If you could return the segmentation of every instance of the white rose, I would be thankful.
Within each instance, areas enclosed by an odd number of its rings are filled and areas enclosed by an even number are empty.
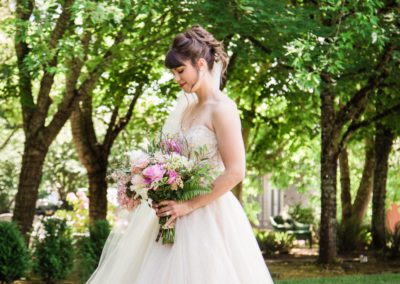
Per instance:
[[[145,183],[145,179],[141,175],[137,174],[135,176],[134,174],[132,178],[131,179],[132,187],[131,185],[131,190],[135,190],[136,191],[140,189],[144,188],[148,185]]]
[[[166,159],[164,154],[160,151],[156,151],[154,154],[154,157],[158,163],[165,163]]]
[[[141,150],[134,150],[128,153],[128,154],[132,167],[137,167],[144,168],[148,165],[150,156],[148,154]]]

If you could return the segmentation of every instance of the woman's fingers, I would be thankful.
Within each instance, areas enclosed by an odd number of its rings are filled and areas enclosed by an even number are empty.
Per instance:
[[[161,208],[160,207],[157,211],[156,209],[157,215],[158,216],[166,216],[171,214],[172,212],[172,208],[169,206],[165,206]],[[168,213],[170,214],[167,214]]]
[[[155,208],[157,216],[159,217],[162,216],[166,216],[171,215],[172,211],[172,205],[174,201],[170,200],[165,200],[158,203],[156,208]],[[167,214],[168,213],[170,214]]]
[[[165,224],[164,226],[168,228],[175,224],[176,217],[171,216]]]
[[[159,206],[163,206],[172,205],[170,204],[175,201],[170,200],[163,200],[165,201],[160,201],[162,202],[158,203]]]

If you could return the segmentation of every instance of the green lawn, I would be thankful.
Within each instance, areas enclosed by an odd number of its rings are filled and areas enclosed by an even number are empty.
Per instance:
[[[276,284],[321,284],[326,284],[330,283],[339,284],[356,284],[360,283],[365,284],[395,284],[400,283],[400,274],[386,273],[385,274],[363,275],[350,275],[338,277],[320,278],[295,279],[275,281]]]

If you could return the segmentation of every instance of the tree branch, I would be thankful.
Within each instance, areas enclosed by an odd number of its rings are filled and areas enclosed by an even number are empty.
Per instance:
[[[123,19],[122,26],[115,37],[113,45],[104,53],[102,59],[94,68],[90,73],[89,77],[84,80],[78,89],[78,93],[82,94],[82,96],[89,95],[94,86],[104,71],[109,65],[115,57],[117,53],[116,51],[119,47],[120,43],[124,41],[126,34],[126,28],[130,26],[134,22],[136,18],[130,13]]]
[[[48,111],[51,104],[52,104],[52,100],[49,95],[54,81],[55,72],[51,72],[46,68],[44,68],[44,73],[41,80],[39,92],[35,111],[30,122],[32,132],[35,133],[44,126],[45,121],[48,115]],[[50,36],[49,45],[49,51],[54,53],[47,67],[56,67],[58,61],[57,59],[59,50],[53,51],[56,47],[58,42],[62,38],[66,31],[70,22],[71,13],[70,9],[74,1],[75,0],[66,0],[64,3],[63,10],[59,17],[55,26]]]
[[[133,111],[139,97],[143,94],[143,90],[144,84],[142,81],[139,86],[137,88],[135,92],[134,96],[131,101],[127,111],[124,117],[120,118],[115,124],[113,128],[109,127],[103,143],[103,149],[106,151],[110,151],[112,145],[114,141],[118,135],[126,126],[130,120],[132,116]]]
[[[62,12],[57,20],[57,22],[50,36],[49,45],[49,49],[50,51],[56,47],[59,41],[63,36],[69,24],[71,15],[71,8],[74,2],[74,0],[65,0],[63,5],[62,8]]]
[[[87,57],[89,45],[92,36],[91,32],[86,32],[81,40],[84,52],[84,57],[82,60],[77,58],[69,62],[69,73],[67,77],[65,91],[62,102],[58,106],[57,110],[48,126],[44,130],[47,143],[51,143],[52,139],[56,136],[59,130],[65,124],[77,102],[81,98],[81,94],[76,90],[76,85],[81,72],[82,67]]]
[[[76,149],[81,161],[83,162],[86,168],[90,168],[94,165],[98,165],[102,158],[104,153],[103,152],[100,145],[98,144],[93,122],[92,117],[92,96],[84,96],[81,102],[73,111],[70,118],[71,124],[71,128]]]
[[[17,62],[19,73],[19,91],[20,101],[22,109],[23,121],[23,126],[25,134],[28,134],[30,120],[34,110],[35,106],[32,94],[31,76],[24,63],[30,52],[30,49],[26,41],[26,36],[28,28],[27,26],[34,7],[34,1],[25,1],[21,0],[16,2],[16,18],[18,19],[14,43],[15,41],[15,47],[17,58]]]
[[[396,114],[396,113],[400,114],[400,104],[398,104],[370,118],[360,122],[356,123],[355,121],[351,124],[343,135],[341,140],[339,144],[339,152],[340,152],[346,142],[347,142],[351,135],[359,129],[366,127],[372,124],[373,123],[377,122],[388,116],[392,114]]]
[[[14,127],[14,128],[11,132],[6,138],[4,142],[2,143],[0,147],[0,151],[2,151],[7,145],[16,132],[18,131],[20,127]]]
[[[269,47],[265,46],[262,42],[252,36],[247,36],[246,38],[250,40],[250,42],[252,42],[254,46],[257,46],[255,47],[259,48],[266,53],[270,54],[272,51]]]
[[[102,144],[103,146],[103,148],[109,148],[111,149],[110,145],[113,143],[112,138],[112,133],[115,126],[118,115],[120,104],[119,102],[114,108],[111,116],[110,121],[108,124],[107,130]]]
[[[376,73],[372,75],[369,79],[367,84],[356,93],[339,111],[336,117],[335,124],[340,128],[346,123],[353,119],[357,114],[361,110],[367,105],[368,97],[382,81],[386,78],[388,74],[385,68],[391,57],[392,51],[394,50],[394,46],[390,43],[385,49],[381,59],[376,68]]]

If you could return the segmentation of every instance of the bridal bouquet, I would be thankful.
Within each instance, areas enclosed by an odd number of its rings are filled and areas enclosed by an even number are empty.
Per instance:
[[[122,170],[117,170],[112,173],[111,178],[117,183],[118,193],[117,193],[119,205],[129,210],[133,210],[142,202],[147,202],[150,206],[153,202],[158,203],[164,200],[186,201],[194,197],[211,191],[211,186],[212,178],[210,175],[210,167],[205,158],[206,146],[199,147],[190,151],[188,149],[186,141],[175,136],[165,136],[164,138],[152,141],[149,145],[147,149],[138,149],[128,153],[129,159],[129,167]],[[175,227],[164,227],[170,216],[163,216],[159,218],[160,229],[156,241],[162,238],[162,244],[170,244],[174,243]]]

